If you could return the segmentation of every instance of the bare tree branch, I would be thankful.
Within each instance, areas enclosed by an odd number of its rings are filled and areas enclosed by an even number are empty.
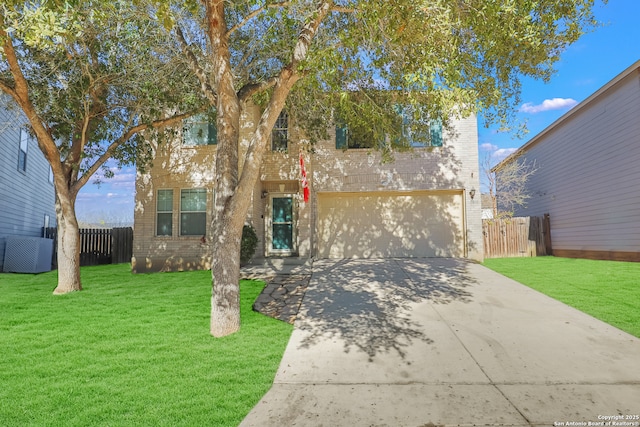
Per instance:
[[[490,159],[487,155],[483,161],[481,166],[487,180],[494,218],[513,216],[516,208],[526,206],[526,202],[532,196],[527,192],[526,185],[530,178],[538,169],[535,161],[530,162],[520,156],[513,156],[509,162],[502,162],[499,168],[491,167],[490,163]]]

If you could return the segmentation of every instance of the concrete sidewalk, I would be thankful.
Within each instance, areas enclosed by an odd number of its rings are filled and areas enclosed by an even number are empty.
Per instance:
[[[640,340],[479,265],[456,259],[393,259],[389,260],[363,260],[317,261],[295,327],[272,388],[245,419],[241,426],[430,426],[434,425],[545,426],[614,421],[613,416],[629,416],[616,421],[640,425],[640,392]]]

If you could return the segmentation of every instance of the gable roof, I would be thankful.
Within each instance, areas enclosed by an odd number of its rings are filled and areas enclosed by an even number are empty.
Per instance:
[[[543,136],[550,132],[579,112],[605,93],[622,80],[635,72],[640,75],[640,60],[638,60],[591,95],[577,105],[572,108],[546,128],[532,138],[522,146],[491,169],[492,173],[500,170],[503,166],[517,158],[528,149],[542,140]]]

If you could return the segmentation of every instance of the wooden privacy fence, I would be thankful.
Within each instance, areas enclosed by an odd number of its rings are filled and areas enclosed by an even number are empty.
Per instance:
[[[80,234],[80,265],[85,266],[105,264],[127,263],[131,261],[133,241],[133,230],[130,226],[121,228],[105,229],[92,229],[82,228],[79,230]],[[53,268],[57,268],[57,228],[44,228],[42,237],[54,239],[54,250],[52,264]]]
[[[551,255],[551,244],[549,215],[545,213],[544,217],[518,217],[503,219],[483,219],[484,258],[512,257],[530,257],[546,255]]]

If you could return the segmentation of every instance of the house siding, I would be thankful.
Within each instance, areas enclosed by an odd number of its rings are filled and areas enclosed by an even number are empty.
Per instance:
[[[49,216],[51,226],[55,226],[55,192],[53,184],[49,182],[49,165],[40,150],[35,139],[29,139],[27,151],[27,166],[24,172],[18,170],[18,158],[21,134],[20,127],[25,121],[24,117],[15,109],[8,109],[0,107],[0,272],[4,258],[5,240],[7,236],[23,236],[38,237],[42,236],[45,215]],[[5,97],[0,100],[0,105],[4,106],[7,101]]]
[[[366,150],[343,150],[335,148],[335,130],[330,130],[329,140],[316,143],[310,153],[308,142],[296,129],[293,123],[289,123],[289,141],[287,153],[266,151],[261,167],[260,176],[255,186],[247,220],[256,230],[259,240],[256,257],[260,258],[268,255],[265,247],[267,215],[265,208],[271,196],[284,194],[293,195],[297,211],[295,257],[310,258],[317,255],[317,217],[319,192],[367,192],[372,191],[401,192],[450,190],[463,195],[463,222],[460,226],[465,246],[465,255],[472,259],[482,260],[481,199],[471,200],[467,191],[479,188],[477,136],[477,122],[475,116],[455,121],[452,128],[456,130],[446,135],[443,147],[419,148],[412,152],[396,154],[394,162],[383,164],[379,153]],[[182,270],[210,268],[210,235],[204,243],[200,237],[180,237],[178,233],[179,209],[179,190],[183,188],[212,188],[215,164],[216,146],[185,147],[177,141],[158,148],[151,168],[144,174],[139,174],[136,182],[133,272]],[[155,236],[155,200],[158,189],[174,189],[173,236]],[[243,111],[239,159],[243,158],[260,113],[258,107],[249,104]],[[311,195],[309,202],[304,202],[300,182],[301,175],[299,157],[303,153]],[[209,190],[207,204],[207,225],[212,219],[213,193]]]
[[[620,79],[577,107],[577,111],[566,115],[522,150],[522,158],[530,162],[535,161],[538,169],[528,182],[527,191],[531,197],[526,206],[515,211],[516,216],[539,216],[549,212],[551,221],[551,232],[554,254],[578,256],[582,252],[587,256],[596,252],[603,254],[640,253],[640,198],[637,194],[640,180],[640,102],[640,70],[638,62],[635,67],[625,73]]]

